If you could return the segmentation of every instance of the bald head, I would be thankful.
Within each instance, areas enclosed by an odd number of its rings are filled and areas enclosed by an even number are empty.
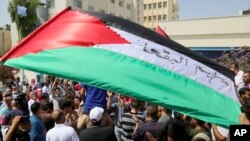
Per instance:
[[[52,112],[52,117],[54,121],[58,124],[66,122],[65,121],[63,111],[59,109],[55,110]]]

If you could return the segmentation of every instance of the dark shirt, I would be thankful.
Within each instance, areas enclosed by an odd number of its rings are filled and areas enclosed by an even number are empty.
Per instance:
[[[30,118],[31,125],[30,136],[31,141],[44,141],[46,140],[45,133],[45,129],[44,124],[40,117],[36,116],[37,115],[32,115]]]
[[[94,126],[96,127],[92,127],[82,130],[80,133],[80,141],[115,141],[117,140],[114,133],[114,127],[112,126]]]
[[[6,115],[4,119],[4,121],[6,122],[6,126],[10,121],[10,120],[14,118],[16,116],[23,116],[23,111],[19,109],[12,109],[14,110],[10,110]]]
[[[183,122],[175,119],[171,119],[169,123],[166,124],[168,125],[166,125],[168,129],[168,137],[172,138],[175,141],[184,141],[186,136],[187,136],[186,129],[185,131],[185,126]]]
[[[158,139],[163,135],[164,131],[164,125],[163,123],[159,123],[155,120],[153,121],[149,121],[146,123],[144,123],[140,125],[139,126],[132,138],[135,141],[145,141],[147,140],[143,137],[145,137],[145,133],[148,132],[152,134],[154,138]]]

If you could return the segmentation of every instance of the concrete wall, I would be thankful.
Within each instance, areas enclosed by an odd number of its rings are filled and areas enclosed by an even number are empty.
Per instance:
[[[191,47],[224,47],[245,46],[250,46],[250,27],[249,29],[250,21],[250,15],[246,15],[244,16],[236,16],[226,17],[210,18],[200,19],[175,21],[161,22],[160,25],[170,37],[174,40],[186,46]]]
[[[4,55],[10,48],[11,50],[11,32],[7,30],[0,30],[0,56]]]

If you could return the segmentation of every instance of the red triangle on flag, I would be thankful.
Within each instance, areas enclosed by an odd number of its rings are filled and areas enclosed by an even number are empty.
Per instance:
[[[156,32],[161,35],[167,38],[169,38],[169,37],[159,25],[158,25],[156,29],[155,28],[155,32]]]

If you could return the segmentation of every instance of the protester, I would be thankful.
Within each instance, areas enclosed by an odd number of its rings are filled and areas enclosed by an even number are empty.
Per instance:
[[[31,141],[44,141],[46,140],[45,133],[45,127],[43,122],[40,116],[41,112],[42,114],[41,104],[38,102],[36,102],[31,105],[31,110],[33,114],[30,118],[31,126],[30,137]]]
[[[65,125],[65,118],[64,114],[62,110],[56,109],[58,110],[53,111],[52,116],[52,117],[55,122],[55,127],[50,130],[49,131],[46,136],[46,141],[79,141],[78,135],[77,134],[73,128]]]
[[[239,120],[241,125],[250,125],[250,102],[249,102],[245,104],[241,107],[241,110],[242,114],[240,116]]]
[[[239,91],[240,101],[242,105],[246,104],[249,100],[250,102],[250,88],[241,88]]]
[[[34,92],[30,91],[32,92],[29,92],[29,98],[30,98],[28,102],[29,115],[32,116],[33,114],[31,111],[31,105],[35,102],[36,98]]]
[[[212,140],[212,136],[210,130],[206,127],[204,126],[205,122],[201,120],[193,118],[192,119],[192,123],[194,126],[194,132],[192,137],[192,141],[199,141],[201,140],[206,141],[210,141]]]
[[[245,71],[243,74],[243,78],[242,76],[243,80],[243,83],[240,84],[238,88],[238,90],[242,88],[250,88],[250,71]]]
[[[163,123],[165,125],[170,121],[172,117],[171,118],[172,114],[172,111],[166,108],[159,106],[158,107],[158,117],[159,117],[158,121],[159,123]]]
[[[94,107],[94,108],[90,110],[89,117],[92,124],[92,126],[88,128],[81,131],[80,136],[80,141],[116,141],[116,138],[114,132],[114,127],[112,126],[106,126],[101,124],[102,119],[104,111],[104,109],[100,107]]]
[[[158,139],[162,138],[166,139],[166,137],[163,137],[165,132],[164,133],[164,128],[165,128],[163,123],[159,123],[157,122],[158,118],[157,113],[158,115],[158,106],[153,105],[149,104],[148,104],[146,108],[146,114],[147,112],[146,118],[146,122],[141,124],[135,115],[133,115],[133,118],[136,119],[136,127],[135,127],[132,139],[135,141],[146,141],[145,134],[147,132],[151,134],[154,138]]]
[[[131,104],[131,111],[127,113],[123,113],[121,119],[121,123],[122,131],[123,129],[122,135],[121,137],[122,141],[132,141],[132,137],[134,130],[136,126],[136,122],[144,122],[145,120],[143,116],[139,115],[140,107],[141,109],[140,104],[141,103],[137,100],[133,100]],[[136,115],[136,120],[135,118]]]
[[[118,102],[116,103],[111,104],[112,93],[108,93],[108,97],[107,108],[109,111],[114,113],[115,132],[116,137],[118,141],[121,141],[121,135],[123,131],[121,125],[121,118],[122,114],[130,111],[130,108],[128,104],[124,102],[126,101],[125,100],[124,96],[123,96],[119,94],[118,97]]]

